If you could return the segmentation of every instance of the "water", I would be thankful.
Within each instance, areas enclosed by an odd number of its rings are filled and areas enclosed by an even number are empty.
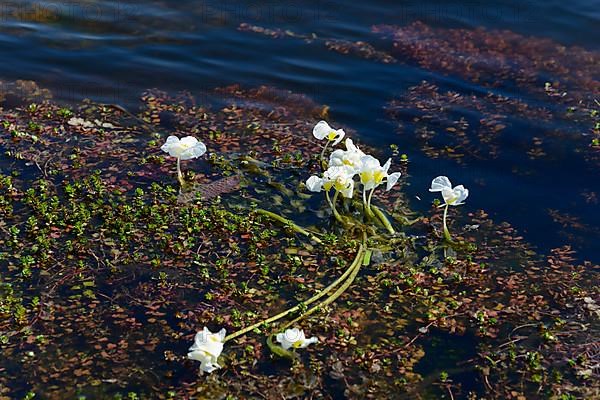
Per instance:
[[[3,1],[0,5],[0,50],[4,58],[0,66],[0,81],[32,80],[51,90],[56,101],[73,106],[85,98],[135,109],[139,106],[140,93],[153,87],[171,93],[188,90],[202,102],[212,98],[212,88],[238,83],[245,87],[267,85],[308,95],[318,103],[329,105],[331,121],[353,130],[362,142],[378,147],[382,156],[390,154],[389,144],[396,144],[409,158],[408,178],[403,181],[412,208],[428,214],[432,197],[427,191],[431,178],[443,174],[471,189],[471,195],[461,210],[464,223],[469,223],[465,213],[483,208],[497,221],[508,221],[543,253],[564,245],[571,245],[580,260],[600,261],[600,228],[598,163],[583,156],[591,136],[585,124],[552,118],[549,123],[515,116],[502,122],[508,126],[497,142],[501,152],[497,158],[467,154],[461,163],[444,156],[433,159],[423,151],[423,143],[413,134],[411,116],[402,113],[399,120],[410,128],[398,134],[398,118],[394,121],[384,109],[392,99],[404,97],[410,88],[426,80],[445,90],[453,90],[466,96],[491,92],[554,112],[564,112],[554,101],[508,82],[491,89],[458,75],[420,66],[417,62],[400,58],[394,65],[330,51],[321,43],[292,38],[275,39],[237,29],[243,23],[332,39],[369,42],[380,51],[392,51],[391,42],[374,33],[371,26],[380,24],[407,25],[419,20],[434,28],[501,29],[548,39],[569,47],[578,46],[593,52],[599,52],[600,1],[501,1],[492,5],[483,1],[344,2],[338,1],[303,2],[177,1],[38,1]],[[546,155],[534,159],[525,154],[535,138],[541,138]],[[482,117],[477,111],[467,110],[459,115],[468,117],[472,125]],[[431,362],[421,365],[420,369],[439,372]],[[569,131],[569,135],[560,138],[555,131]],[[588,95],[600,99],[600,92]],[[444,130],[433,123],[433,130]],[[467,129],[468,136],[476,133]]]
[[[84,98],[134,107],[141,91],[153,87],[172,92],[187,90],[202,99],[215,87],[236,83],[249,87],[264,84],[307,94],[318,102],[330,105],[332,119],[357,130],[366,142],[383,147],[396,142],[412,161],[409,193],[422,197],[427,204],[426,183],[434,175],[445,174],[470,187],[472,191],[469,207],[487,209],[498,219],[509,221],[527,234],[527,239],[546,249],[568,243],[547,214],[547,209],[557,209],[576,216],[592,226],[600,226],[596,205],[581,202],[581,190],[598,191],[597,171],[572,158],[560,163],[538,163],[533,166],[534,176],[518,176],[511,172],[511,159],[458,166],[452,162],[427,160],[408,138],[397,138],[382,109],[387,101],[424,79],[450,84],[458,90],[469,91],[473,86],[464,81],[422,69],[410,63],[387,65],[339,55],[319,46],[308,46],[300,40],[274,40],[236,30],[241,22],[340,39],[378,42],[370,27],[375,24],[403,25],[419,20],[436,27],[499,28],[552,39],[566,45],[576,45],[598,51],[597,39],[600,2],[578,0],[574,2],[527,2],[505,1],[491,6],[484,2],[411,2],[399,4],[378,1],[351,5],[336,1],[251,3],[247,2],[144,1],[64,2],[29,1],[3,2],[1,10],[0,48],[6,60],[0,66],[0,77],[6,81],[29,79],[51,89],[56,100],[73,104]],[[580,240],[573,244],[581,257],[598,259],[599,254],[594,242],[579,233]],[[503,94],[519,96],[519,91],[507,90]],[[502,145],[509,148],[517,143],[508,141]],[[476,183],[477,179],[489,182],[484,186]]]

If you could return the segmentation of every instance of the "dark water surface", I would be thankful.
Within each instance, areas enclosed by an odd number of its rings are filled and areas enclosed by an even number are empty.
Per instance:
[[[600,262],[600,144],[592,145],[600,136],[600,64],[600,0],[548,1],[413,1],[403,2],[279,1],[265,2],[169,0],[75,1],[0,1],[0,103],[3,113],[4,142],[30,146],[11,131],[11,98],[4,98],[3,86],[14,88],[16,80],[30,80],[51,91],[53,99],[74,109],[85,99],[119,105],[136,113],[143,91],[188,92],[201,104],[215,101],[214,88],[237,84],[246,89],[264,85],[306,95],[317,103],[330,106],[329,119],[387,159],[394,145],[409,158],[401,184],[412,209],[431,216],[430,179],[441,174],[470,189],[470,197],[452,218],[452,232],[468,227],[481,249],[489,249],[491,263],[469,260],[472,270],[419,255],[418,269],[396,262],[392,271],[377,270],[377,280],[366,271],[358,300],[365,310],[383,298],[404,308],[375,307],[374,318],[346,313],[332,327],[348,322],[361,327],[360,345],[386,343],[391,332],[403,333],[394,344],[398,362],[410,361],[417,338],[427,354],[413,369],[425,378],[422,388],[434,383],[447,369],[464,392],[488,390],[469,361],[481,356],[483,339],[474,336],[471,328],[498,341],[525,327],[535,339],[542,334],[541,321],[565,336],[583,332],[580,318],[600,312],[592,298],[576,294],[594,284],[592,266]],[[135,389],[193,383],[195,370],[166,358],[168,351],[184,357],[194,330],[220,310],[279,304],[272,299],[255,303],[230,298],[228,290],[212,292],[205,261],[229,249],[230,244],[216,235],[221,220],[200,235],[191,229],[185,233],[200,243],[191,265],[192,253],[154,254],[163,250],[153,242],[132,252],[137,258],[120,271],[91,252],[99,268],[80,273],[59,255],[45,286],[18,272],[29,260],[16,251],[23,242],[2,239],[13,248],[0,249],[0,261],[13,260],[3,273],[18,275],[26,298],[40,294],[42,304],[26,329],[1,332],[0,342],[10,353],[0,371],[0,400],[6,376],[15,377],[15,392],[23,399],[29,387],[56,392],[47,380],[44,357],[53,368],[68,357],[85,381],[88,365],[100,361],[95,376],[109,376],[115,366],[117,375],[134,363],[148,369],[137,378],[111,379],[76,388],[91,398],[105,398],[93,389],[102,383]],[[52,145],[70,147],[73,177],[77,181],[79,156],[114,179],[134,164],[137,172],[117,177],[124,188],[150,192],[149,183],[167,177],[168,165],[157,162],[158,145],[143,135],[93,137],[69,125],[64,121],[70,144],[57,134]],[[231,289],[244,282],[253,288],[258,275],[272,273],[274,285],[276,296],[291,302],[300,281],[278,288],[285,271],[257,272],[263,265],[246,259],[218,270]],[[203,108],[196,114],[172,115],[173,121],[152,125],[165,137],[173,127],[204,125]],[[46,171],[0,149],[0,168],[22,168],[25,181]],[[267,380],[290,365],[259,358],[257,368]],[[544,293],[538,278],[546,278],[557,312],[528,296]],[[530,242],[538,253],[554,255],[541,268],[531,268],[529,247],[521,242]],[[255,136],[242,132],[245,141],[220,142],[224,148],[243,152]],[[256,128],[251,108],[243,109],[238,126]],[[579,266],[564,280],[563,270],[571,261],[568,247],[573,248]],[[403,287],[383,288],[384,274],[402,278]],[[427,328],[440,321],[455,305],[462,311],[450,316],[444,329]],[[326,385],[334,397],[342,397],[346,387],[337,381]],[[323,202],[316,196],[305,209],[312,219]],[[52,380],[76,375],[66,367],[52,371]],[[311,275],[328,274],[328,269],[313,270],[319,259],[304,264]],[[528,348],[543,348],[532,341],[522,343],[520,358],[529,357]],[[435,302],[418,300],[428,281]],[[119,207],[100,207],[108,225]],[[496,330],[494,320],[499,315],[515,324]],[[309,111],[300,114],[301,124],[275,124],[261,130],[302,125]],[[124,357],[123,363],[99,353],[104,348]],[[284,111],[295,108],[287,96],[280,96]],[[584,351],[574,346],[564,352],[573,359]],[[0,275],[0,294],[5,297],[10,287]],[[301,177],[286,175],[286,183],[293,188]],[[554,348],[556,360],[564,364],[567,357]],[[110,153],[113,139],[124,152]],[[283,254],[283,240],[270,247]],[[373,252],[373,259],[385,260],[389,255]],[[449,279],[435,278],[442,266]],[[40,357],[21,354],[31,347]],[[97,299],[91,289],[99,276]],[[6,322],[13,318],[0,303]],[[18,109],[30,121],[29,107]],[[118,249],[106,240],[97,246]],[[300,97],[291,97],[300,104],[312,107]],[[464,296],[476,302],[458,305]],[[478,321],[462,329],[462,320]],[[52,309],[53,301],[70,307]],[[20,372],[25,366],[42,374]],[[475,210],[485,210],[496,224]],[[564,327],[558,316],[575,324]],[[128,250],[132,239],[122,233]],[[110,251],[117,261],[126,255]],[[245,374],[227,377],[246,381]],[[447,294],[446,286],[461,292]],[[77,202],[66,195],[66,205]],[[593,341],[582,334],[580,342]],[[573,304],[585,311],[576,314]],[[517,228],[515,233],[502,220]]]
[[[426,190],[431,177],[444,174],[472,189],[465,209],[486,209],[497,220],[509,221],[542,251],[570,243],[578,252],[578,257],[599,261],[600,255],[598,244],[600,220],[597,198],[600,188],[597,165],[590,164],[566,151],[568,140],[551,143],[551,156],[534,162],[521,155],[533,136],[543,138],[556,127],[514,122],[500,142],[502,157],[495,159],[466,158],[462,164],[448,159],[429,160],[410,135],[398,136],[384,109],[387,102],[423,80],[466,94],[484,89],[451,74],[441,74],[403,60],[391,65],[339,54],[295,39],[278,40],[237,30],[241,23],[291,30],[304,34],[314,33],[320,37],[380,43],[381,39],[372,33],[372,24],[391,24],[403,26],[419,20],[433,27],[506,29],[528,36],[545,37],[568,46],[580,46],[592,51],[599,51],[600,1],[506,1],[490,3],[482,1],[440,2],[358,2],[320,1],[316,2],[162,1],[2,1],[0,11],[0,49],[4,58],[0,68],[0,78],[6,82],[21,79],[33,80],[52,90],[55,99],[73,104],[85,98],[136,108],[140,93],[145,89],[156,88],[170,92],[187,90],[202,100],[214,87],[238,83],[246,87],[269,85],[306,94],[319,103],[331,105],[331,119],[355,130],[362,140],[387,152],[389,144],[396,143],[411,161],[408,192],[423,199],[414,201],[414,207],[426,209],[431,198]],[[496,93],[533,102],[519,87],[494,87]],[[567,214],[586,226],[576,229],[552,219],[550,212]],[[551,103],[537,105],[553,110]],[[381,43],[381,49],[389,48],[391,43]]]

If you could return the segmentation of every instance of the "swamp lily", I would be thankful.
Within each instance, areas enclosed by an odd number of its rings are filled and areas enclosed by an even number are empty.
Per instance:
[[[176,136],[169,136],[161,148],[161,150],[167,153],[171,156],[177,158],[177,166],[178,178],[181,184],[184,185],[183,176],[181,170],[180,161],[193,159],[201,156],[206,153],[207,149],[203,143],[191,135],[180,139]]]
[[[462,185],[460,185],[453,187],[448,177],[444,176],[438,176],[432,180],[429,192],[441,192],[444,202],[440,207],[444,207],[443,222],[443,228],[444,236],[447,241],[452,242],[451,236],[447,227],[447,212],[450,205],[455,206],[463,204],[469,194],[469,190]]]
[[[223,349],[226,333],[225,328],[216,333],[211,333],[206,326],[204,329],[195,335],[194,344],[189,348],[188,358],[194,360],[201,362],[200,369],[205,372],[210,373],[219,368],[218,359]]]
[[[284,333],[278,333],[276,337],[277,342],[279,342],[284,350],[288,350],[291,348],[295,349],[302,348],[306,348],[308,345],[313,344],[318,342],[318,337],[312,337],[307,339],[303,331],[297,328],[286,329]]]

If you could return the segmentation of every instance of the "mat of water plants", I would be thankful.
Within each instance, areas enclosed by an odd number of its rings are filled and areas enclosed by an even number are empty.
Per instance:
[[[334,281],[352,260],[360,243],[331,217],[322,194],[309,192],[304,183],[310,175],[319,173],[320,143],[310,134],[315,123],[328,117],[328,108],[304,96],[269,87],[230,86],[214,90],[212,101],[197,102],[191,93],[168,94],[155,90],[141,94],[138,109],[89,102],[66,108],[51,101],[50,93],[32,82],[15,82],[15,93],[5,93],[0,116],[0,344],[0,399],[442,399],[591,399],[600,397],[600,295],[597,283],[600,266],[579,259],[568,245],[540,255],[510,223],[491,220],[485,210],[471,209],[468,204],[450,209],[449,227],[459,247],[445,245],[442,236],[442,210],[434,205],[427,213],[415,214],[402,190],[412,172],[410,163],[387,149],[371,149],[354,139],[365,150],[391,162],[403,174],[398,186],[373,201],[386,212],[397,233],[372,237],[367,244],[373,253],[350,288],[338,300],[299,323],[302,329],[319,340],[291,360],[270,352],[264,334],[278,326],[261,327],[226,344],[218,370],[206,375],[187,354],[197,332],[203,329],[235,331],[299,303]],[[169,135],[198,137],[209,149],[202,158],[182,162],[187,189],[180,190],[174,160],[159,149]],[[447,102],[448,95],[425,83],[390,104],[391,116],[403,111],[411,98]],[[315,233],[318,241],[255,211],[260,208],[272,211]],[[520,107],[495,97],[462,100],[478,107]],[[431,61],[427,48],[412,53],[418,62]],[[484,124],[487,132],[501,130],[497,121]],[[362,49],[386,62],[393,57]],[[459,150],[470,146],[456,135]],[[439,69],[453,67],[438,58]],[[392,31],[398,41],[408,33]]]

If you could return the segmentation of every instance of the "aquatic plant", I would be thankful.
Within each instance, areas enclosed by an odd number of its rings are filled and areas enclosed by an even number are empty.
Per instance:
[[[449,179],[445,176],[438,176],[432,180],[431,185],[430,192],[441,192],[444,202],[445,203],[438,207],[444,207],[443,222],[443,226],[444,238],[449,242],[453,242],[447,226],[447,214],[449,206],[456,206],[464,204],[464,200],[469,196],[469,190],[462,185],[459,185],[453,188]]]
[[[318,139],[329,139],[321,153],[320,162],[326,168],[321,177],[314,175],[308,178],[305,185],[310,192],[325,192],[327,201],[336,220],[341,223],[342,228],[358,228],[360,245],[353,261],[341,276],[331,284],[303,302],[280,313],[248,326],[220,339],[219,345],[261,327],[267,327],[271,324],[296,312],[301,312],[296,318],[280,327],[275,339],[280,343],[283,350],[275,348],[272,343],[271,335],[267,335],[267,343],[274,353],[286,357],[294,357],[287,351],[291,348],[303,348],[319,340],[315,337],[306,339],[303,331],[297,328],[287,329],[293,325],[332,303],[338,298],[351,286],[363,265],[369,265],[372,251],[367,247],[369,226],[377,219],[392,235],[396,232],[382,210],[371,206],[372,195],[375,189],[385,183],[387,192],[396,184],[401,175],[399,172],[389,174],[391,158],[382,167],[378,159],[359,150],[350,139],[346,140],[346,150],[336,150],[331,154],[329,163],[324,164],[324,152],[330,142],[339,143],[345,135],[343,130],[334,130],[324,121],[320,121],[314,126],[313,135]],[[366,215],[360,220],[353,215],[342,216],[335,207],[340,193],[344,199],[350,200],[354,197],[355,185],[354,177],[359,175],[363,190],[363,200],[362,209]],[[196,336],[195,350],[199,354],[195,358],[204,363],[203,371],[212,372],[216,363],[212,349],[215,344],[211,342],[208,346],[200,342],[207,334],[206,328]],[[314,238],[316,237],[286,218],[270,211],[258,209],[259,213],[283,223],[298,232]],[[329,193],[333,188],[335,192],[332,200]],[[218,347],[219,353],[223,347]],[[309,308],[312,303],[317,303]],[[208,341],[212,340],[210,335]]]
[[[197,158],[206,153],[207,149],[204,143],[192,136],[187,136],[180,139],[176,136],[169,136],[166,141],[161,147],[161,150],[167,153],[172,157],[177,158],[177,169],[178,179],[182,187],[185,183],[181,169],[181,160],[188,160]]]
[[[328,139],[324,146],[321,152],[320,157],[322,166],[324,162],[324,155],[330,143],[334,146],[340,143],[345,136],[345,132],[341,129],[334,129],[325,121],[320,121],[314,126],[313,131],[313,136],[319,140]]]
[[[389,191],[397,182],[402,173],[398,172],[387,174],[391,165],[391,159],[388,159],[384,166],[381,166],[379,160],[372,156],[367,155],[361,158],[361,165],[358,172],[363,188],[363,200],[367,213],[372,216],[373,214],[371,203],[373,193],[377,187],[386,182],[386,191]],[[370,192],[367,197],[366,192]]]
[[[401,172],[388,173],[391,166],[391,158],[382,167],[379,160],[371,155],[366,154],[357,147],[350,138],[346,138],[346,150],[337,149],[330,154],[329,163],[323,165],[327,168],[322,177],[310,176],[306,182],[306,187],[313,192],[325,191],[326,197],[335,218],[340,222],[347,224],[336,209],[337,196],[341,193],[345,198],[352,199],[355,186],[354,177],[358,176],[362,185],[363,209],[366,217],[372,220],[377,218],[391,234],[396,233],[386,216],[379,209],[372,207],[372,197],[376,188],[385,183],[387,192],[396,184],[401,175]],[[330,198],[329,192],[332,187],[336,190],[332,201]],[[321,120],[314,128],[325,123]],[[321,153],[321,161],[323,164],[323,153]]]
[[[318,343],[318,338],[316,337],[306,338],[304,331],[297,328],[293,328],[291,329],[287,329],[283,332],[276,335],[276,340],[281,346],[284,350],[294,349],[305,348],[311,344]]]
[[[175,122],[177,136],[194,135],[222,154],[195,182],[202,200],[192,194],[184,204],[172,182],[160,178],[169,172],[158,144],[139,134],[141,126],[104,133],[98,126],[85,135],[84,147],[67,137],[81,126],[54,133],[52,127],[68,122],[53,102],[39,104],[34,114],[24,109],[11,110],[2,121],[23,132],[32,120],[44,127],[38,141],[2,135],[0,139],[14,167],[0,176],[0,242],[6,249],[0,256],[4,267],[0,287],[0,345],[7,369],[0,374],[1,398],[78,398],[253,398],[259,393],[265,398],[443,398],[540,398],[598,398],[598,264],[579,260],[579,255],[566,245],[546,257],[530,246],[515,226],[493,220],[482,210],[474,210],[460,238],[467,246],[455,247],[454,257],[441,259],[439,238],[430,232],[442,215],[419,219],[392,237],[373,221],[363,220],[360,195],[337,203],[341,214],[356,225],[346,229],[332,217],[331,224],[301,227],[288,218],[315,221],[304,201],[314,204],[322,196],[302,193],[298,171],[308,176],[306,159],[322,150],[306,129],[306,120],[320,120],[323,107],[263,86],[257,89],[227,89],[227,108],[210,110],[187,103],[188,96],[168,97],[155,90],[145,95],[140,118],[169,115]],[[228,372],[202,379],[185,361],[196,331],[207,325],[232,331],[251,326],[243,340],[229,340],[216,363]],[[285,351],[275,339],[291,318],[302,316],[304,322],[289,324],[317,336],[321,343],[291,354],[302,359],[268,365],[264,335],[271,334],[275,356]],[[372,206],[391,211],[395,228],[408,210],[403,191],[394,190],[373,199]],[[126,127],[132,122],[115,109],[87,106],[76,114]],[[225,155],[260,153],[259,171]],[[260,325],[263,319],[297,303],[297,307],[278,322]],[[373,249],[372,266],[350,265],[360,251],[367,262],[369,249]],[[287,162],[273,149],[273,137],[293,156]],[[249,202],[270,206],[279,214],[244,206]],[[363,225],[368,231],[368,245],[361,251]],[[14,174],[27,163],[33,163],[27,175]]]
[[[224,347],[224,339],[226,335],[226,330],[222,328],[219,332],[215,333],[210,332],[206,326],[204,329],[196,334],[194,340],[194,344],[189,348],[188,358],[194,360],[201,362],[201,370],[205,372],[210,373],[219,368],[218,359]]]

